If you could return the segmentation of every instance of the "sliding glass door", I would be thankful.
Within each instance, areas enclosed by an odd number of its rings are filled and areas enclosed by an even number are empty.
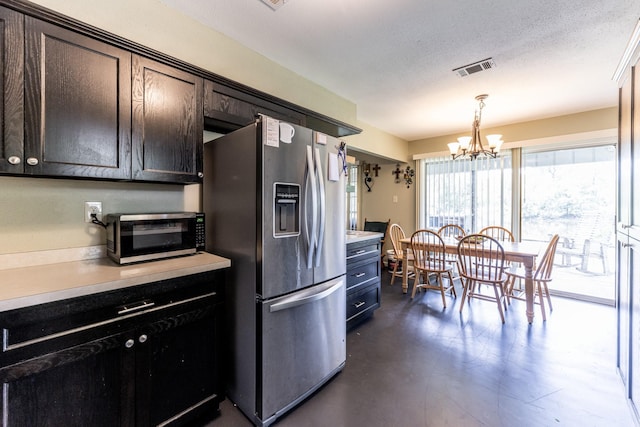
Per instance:
[[[614,297],[615,169],[615,149],[613,145],[544,151],[524,148],[522,152],[522,185],[521,236],[522,240],[548,241],[553,234],[559,234],[560,238],[555,259],[554,278],[551,284],[552,291],[585,299],[613,303]]]

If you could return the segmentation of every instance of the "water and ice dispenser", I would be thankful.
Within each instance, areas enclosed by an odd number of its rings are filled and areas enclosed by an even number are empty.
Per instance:
[[[298,236],[300,233],[300,185],[289,183],[274,183],[274,200],[273,204],[274,208],[274,225],[273,230],[275,238]]]

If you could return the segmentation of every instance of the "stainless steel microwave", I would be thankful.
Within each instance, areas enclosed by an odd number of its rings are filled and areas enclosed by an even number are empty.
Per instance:
[[[205,249],[204,213],[182,212],[179,213],[127,214],[118,213],[106,215],[107,247],[107,255],[119,264],[125,264],[191,254]]]

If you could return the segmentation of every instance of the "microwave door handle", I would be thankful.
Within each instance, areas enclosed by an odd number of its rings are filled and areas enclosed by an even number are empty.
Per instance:
[[[325,233],[326,209],[326,200],[324,178],[322,171],[322,167],[319,148],[315,148],[315,164],[316,176],[318,181],[319,201],[319,224],[316,247],[317,247],[316,255],[316,267],[320,267],[320,262]]]
[[[309,187],[311,190],[311,230],[309,231],[307,223],[308,219],[308,203],[305,203],[305,230],[308,242],[307,257],[307,268],[313,268],[313,255],[316,242],[317,216],[317,192],[314,168],[312,146],[307,146],[306,158],[307,162],[307,176],[305,192],[305,199],[309,194]]]

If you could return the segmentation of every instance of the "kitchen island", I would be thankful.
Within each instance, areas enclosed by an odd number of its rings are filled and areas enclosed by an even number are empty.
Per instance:
[[[167,422],[179,425],[210,419],[218,413],[219,404],[224,398],[221,360],[225,275],[230,260],[206,253],[124,266],[119,266],[109,259],[103,258],[1,270],[0,275],[0,327],[3,331],[0,358],[0,379],[3,385],[3,416],[9,424],[32,425],[157,425]]]

